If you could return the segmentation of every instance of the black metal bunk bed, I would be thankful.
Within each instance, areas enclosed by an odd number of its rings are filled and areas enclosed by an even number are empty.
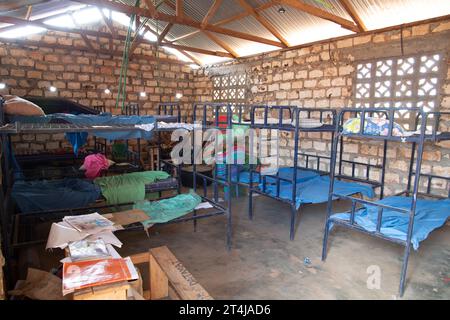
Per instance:
[[[12,255],[12,248],[31,245],[44,242],[41,240],[34,240],[29,238],[25,231],[25,239],[20,239],[20,221],[21,217],[37,217],[39,221],[56,221],[65,215],[69,214],[74,215],[79,214],[83,214],[109,208],[119,209],[133,204],[130,203],[111,205],[96,205],[89,207],[52,210],[45,212],[21,213],[13,215],[13,209],[11,204],[12,174],[5,176],[4,191],[2,195],[5,199],[2,215],[2,233],[4,237],[4,244],[8,257]],[[136,130],[142,130],[133,126],[125,125],[116,125],[108,127],[98,127],[85,125],[63,124],[22,124],[17,122],[13,124],[7,124],[0,128],[0,134],[3,141],[9,141],[10,134],[25,133],[31,133],[90,132],[112,132]],[[168,222],[167,224],[194,220],[194,229],[197,229],[196,220],[221,215],[225,214],[229,216],[231,215],[230,207],[226,208],[218,203],[217,199],[210,199],[206,193],[201,196],[202,200],[210,203],[212,207],[199,215],[195,209],[191,215],[186,215]],[[8,156],[2,163],[4,173],[11,173]],[[227,248],[229,249],[231,245],[231,225],[228,224],[227,231]],[[159,129],[156,124],[154,130],[156,133],[173,131],[175,128],[163,128]],[[142,225],[130,225],[124,230],[134,230],[138,228],[142,229]],[[171,113],[178,111],[178,115],[174,116],[176,119],[180,119],[179,108],[174,105]],[[173,182],[169,188],[180,190],[180,186],[178,182],[174,186]],[[176,170],[180,168],[169,161],[166,161],[165,165],[170,165]],[[2,151],[8,150],[9,146],[2,143]],[[31,230],[37,225],[30,223],[26,227]],[[162,190],[148,189],[146,185],[147,191],[156,192]],[[162,186],[163,190],[167,190],[167,186]],[[48,220],[43,218],[48,215]],[[163,108],[165,107],[161,106],[160,113]],[[161,159],[161,163],[166,160]]]
[[[321,167],[326,162],[330,163],[331,156],[299,152],[301,145],[300,133],[330,133],[333,141],[336,124],[336,111],[331,109],[297,108],[291,109],[286,106],[253,106],[251,113],[251,129],[268,129],[289,132],[292,136],[294,142],[292,167],[280,168],[276,174],[268,174],[262,175],[254,170],[254,165],[251,166],[250,175],[250,181],[254,181],[253,177],[256,173],[260,179],[258,183],[251,182],[249,190],[249,218],[253,220],[253,192],[291,205],[290,231],[290,239],[294,240],[297,214],[302,205],[313,203],[325,203],[328,199],[329,171]],[[351,164],[353,169],[350,175],[339,174],[339,188],[348,194],[363,194],[371,197],[374,188],[382,186],[381,182],[369,179],[370,171],[376,169],[382,170],[382,166],[347,160],[342,160],[343,163]],[[358,179],[356,173],[356,167],[366,171],[367,179]],[[323,125],[315,127],[309,127],[307,122],[314,119]],[[263,121],[259,122],[255,121],[257,113],[262,113]],[[276,113],[276,120],[271,123],[267,119]],[[282,115],[287,112],[293,116],[289,119]],[[299,161],[302,159],[303,164]]]
[[[336,128],[332,149],[331,175],[330,180],[334,181],[340,175],[335,175],[333,170],[336,166],[339,140],[342,148],[344,137],[353,139],[378,141],[383,143],[383,171],[385,171],[387,142],[400,142],[412,144],[407,186],[406,190],[385,198],[382,193],[379,201],[370,201],[340,194],[334,190],[332,182],[330,183],[329,196],[323,243],[322,260],[326,261],[329,234],[333,225],[337,225],[354,230],[404,246],[403,261],[400,278],[399,295],[403,296],[405,288],[406,275],[411,245],[417,250],[419,242],[425,239],[432,230],[443,225],[450,215],[450,176],[442,176],[430,174],[425,174],[421,172],[424,144],[450,140],[450,132],[439,132],[440,124],[443,114],[449,118],[445,121],[450,121],[450,112],[425,112],[418,108],[369,108],[365,109],[344,109],[338,114],[339,124],[343,122],[348,116],[360,119],[359,132],[344,132],[342,125]],[[393,133],[397,112],[405,112],[415,119],[414,134],[401,136]],[[379,135],[368,133],[365,124],[367,119],[375,115],[389,120],[389,126],[387,132]],[[343,213],[333,213],[332,198],[349,200],[351,204],[351,210]],[[432,194],[432,182],[436,180],[446,181],[449,187],[447,196]],[[431,219],[440,221],[434,224],[429,224],[424,234],[418,234],[414,226],[424,227],[427,220],[426,214],[430,214]],[[420,178],[426,178],[426,191],[421,193]]]

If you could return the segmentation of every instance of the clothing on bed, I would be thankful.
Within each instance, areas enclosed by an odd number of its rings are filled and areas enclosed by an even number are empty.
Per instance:
[[[115,204],[133,202],[143,200],[145,199],[145,185],[160,180],[168,178],[169,174],[163,171],[146,171],[144,172],[136,172],[114,176],[101,177],[94,180],[94,181],[101,189],[102,194],[106,199],[108,204]]]
[[[422,240],[426,239],[433,230],[443,226],[450,216],[450,199],[438,200],[430,200],[421,199],[417,200],[412,237],[411,242],[415,250],[419,249],[419,244]],[[382,219],[380,232],[389,237],[406,241],[410,215],[389,209],[383,209]],[[378,207],[371,205],[366,205],[355,213],[355,222],[360,226],[367,230],[372,232],[376,231],[378,212]],[[412,202],[412,197],[394,196],[377,201],[377,203],[410,210]],[[339,213],[331,216],[332,219],[346,220],[349,221],[350,217],[350,213]],[[330,230],[333,226],[334,225],[330,225]]]
[[[328,176],[319,176],[297,184],[296,191],[296,208],[298,209],[302,204],[311,203],[320,203],[327,202],[329,192],[330,180]],[[369,198],[373,198],[375,194],[371,186],[351,182],[335,180],[334,185],[334,193],[345,195],[350,195],[360,193]],[[280,185],[280,192],[279,197],[288,200],[292,200],[292,184],[286,182]],[[266,184],[265,192],[273,196],[277,196],[277,188],[276,184]],[[259,184],[259,188],[264,191],[263,184]]]
[[[101,176],[101,173],[109,168],[110,164],[107,158],[102,154],[92,154],[85,157],[82,168],[83,167],[85,170],[85,174],[86,178],[93,180],[94,179]]]
[[[76,208],[84,207],[89,205],[96,201],[100,196],[100,188],[92,182],[80,179],[73,179],[68,178],[61,180],[18,181],[13,185],[12,196],[21,212],[44,211],[57,209]]]
[[[320,175],[316,171],[297,168],[297,175],[296,179],[297,183],[300,183],[317,177]],[[278,170],[278,177],[285,179],[291,180],[292,182],[293,178],[294,168],[292,167],[283,167]],[[270,177],[266,177],[266,183],[269,184],[276,184],[277,180],[276,178]],[[283,184],[289,184],[290,182],[282,180],[280,180],[280,185]]]
[[[112,115],[109,113],[103,113],[99,115],[85,114],[73,115],[71,114],[57,113],[43,116],[15,116],[10,118],[11,122],[32,123],[67,123],[79,125],[103,126],[126,125],[133,126],[139,124],[152,124],[156,121],[154,116],[141,116],[133,115],[129,116],[119,115]],[[111,141],[116,140],[136,139],[140,138],[148,140],[152,138],[152,132],[140,130],[131,129],[127,131],[93,132],[92,135],[106,139]],[[86,143],[87,137],[78,133],[67,133],[66,136],[75,148],[80,148]]]
[[[144,211],[149,216],[149,220],[142,222],[145,228],[146,228],[155,223],[164,223],[180,217],[193,211],[201,202],[201,197],[191,190],[188,194],[180,194],[174,197],[157,201],[138,201],[133,207],[133,209],[139,209]]]

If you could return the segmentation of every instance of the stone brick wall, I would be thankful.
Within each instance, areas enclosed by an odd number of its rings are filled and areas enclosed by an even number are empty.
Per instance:
[[[38,41],[42,44],[38,46],[25,45],[21,42],[0,44],[0,81],[6,83],[7,89],[0,92],[6,94],[38,96],[67,98],[87,106],[105,106],[107,111],[117,114],[121,112],[121,108],[115,108],[122,57],[118,55],[98,54],[85,51],[73,50],[71,46],[79,47],[84,45],[83,40],[75,35],[57,32],[50,32],[44,35],[33,35],[26,41]],[[190,103],[193,99],[193,74],[190,67],[161,49],[156,56],[161,60],[155,61],[155,50],[149,45],[140,45],[136,48],[134,57],[130,61],[128,67],[127,94],[126,102],[139,102],[142,114],[156,114],[156,107],[159,102],[176,102],[175,93],[182,93],[184,97],[180,101],[184,115],[190,107]],[[44,151],[65,150],[71,150],[71,146],[62,134],[52,135],[26,135],[13,137],[17,154],[39,153]],[[93,44],[100,50],[109,48],[109,40],[100,38],[98,42]],[[113,41],[113,52],[121,52],[123,48],[123,42]],[[49,92],[49,86],[57,87],[57,92]],[[140,92],[146,92],[147,97],[140,97]],[[111,95],[104,92],[106,88],[110,89]]]
[[[339,108],[352,106],[353,84],[357,61],[398,56],[402,54],[401,43],[401,33],[403,33],[403,51],[405,55],[420,53],[444,52],[444,77],[440,91],[439,110],[450,111],[450,70],[448,66],[450,47],[450,20],[441,20],[397,29],[393,29],[320,42],[290,50],[272,52],[218,65],[210,66],[196,71],[194,94],[199,101],[212,101],[213,84],[211,80],[214,76],[245,72],[249,80],[247,95],[249,104],[293,105],[304,107],[327,108]],[[404,190],[407,177],[408,160],[410,156],[410,145],[391,143],[388,153],[388,168],[385,181],[389,192]],[[426,146],[424,156],[423,172],[450,176],[450,144],[446,142],[436,146]],[[377,164],[381,164],[382,145],[375,142],[346,141],[344,159],[350,159]],[[330,134],[306,134],[307,139],[302,139],[302,149],[306,152],[326,155],[330,149]],[[286,139],[281,142],[281,156],[289,156],[286,160],[292,159],[293,139]],[[440,181],[434,185],[436,192],[444,194],[449,187]],[[372,178],[379,178],[379,172],[372,172]],[[345,172],[349,174],[350,168],[345,168]],[[359,175],[363,174],[361,169]]]

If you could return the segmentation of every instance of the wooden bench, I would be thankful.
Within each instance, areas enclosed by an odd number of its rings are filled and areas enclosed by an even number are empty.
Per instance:
[[[148,288],[150,289],[143,292],[143,298],[149,300],[169,299],[178,300],[212,300],[212,298],[208,293],[195,279],[192,275],[175,257],[166,246],[151,249],[146,253],[137,254],[130,257],[134,265],[140,265],[145,264],[148,269]],[[128,282],[122,282],[113,284],[78,290],[74,293],[73,300],[124,300],[129,299],[131,290],[133,286]]]
[[[144,292],[144,299],[154,300],[168,298],[176,300],[211,300],[213,299],[203,287],[199,284],[188,270],[181,264],[167,247],[163,246],[158,248],[150,249],[148,253],[144,253],[131,256],[132,261],[135,265],[144,264],[148,264],[149,272],[149,290]]]

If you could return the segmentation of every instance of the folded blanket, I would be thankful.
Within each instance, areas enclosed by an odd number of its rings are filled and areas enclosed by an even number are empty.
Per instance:
[[[94,180],[94,181],[101,189],[102,194],[106,199],[108,204],[116,204],[140,201],[145,199],[145,185],[160,180],[168,178],[169,174],[162,171],[147,171],[143,172],[137,172],[114,176],[101,177]]]
[[[157,223],[164,223],[180,217],[193,211],[201,202],[201,197],[191,190],[188,194],[181,194],[171,198],[157,201],[141,201],[136,203],[132,208],[142,210],[149,216],[149,220],[142,222],[142,223],[146,229],[150,225]]]

